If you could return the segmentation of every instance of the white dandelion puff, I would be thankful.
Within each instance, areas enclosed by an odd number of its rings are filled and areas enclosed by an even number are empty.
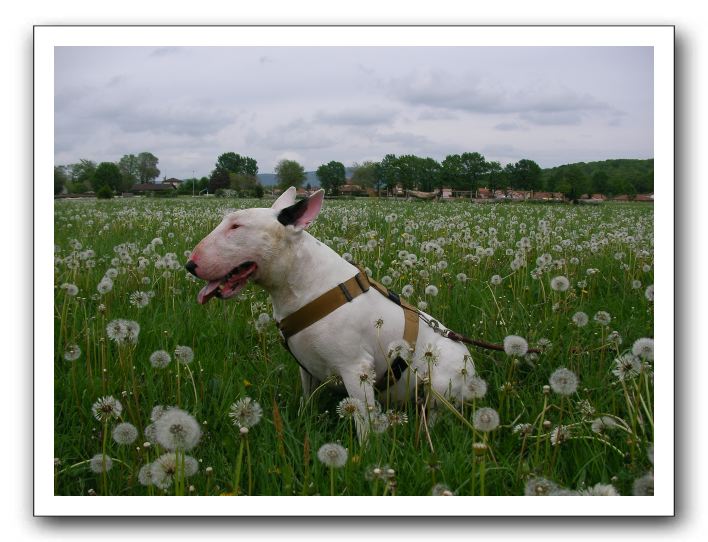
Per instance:
[[[522,357],[527,353],[528,349],[528,345],[527,341],[523,338],[519,336],[513,335],[509,335],[504,338],[503,344],[505,353],[510,356],[515,357]]]
[[[185,411],[177,408],[172,408],[163,413],[161,417],[154,422],[155,428],[155,437],[158,443],[168,450],[172,451],[177,449],[184,450],[189,450],[195,447],[198,443],[201,437],[201,428],[198,422],[192,415]]]
[[[81,355],[81,350],[79,346],[75,344],[67,346],[64,353],[64,359],[68,361],[74,361],[78,359]]]
[[[123,409],[122,404],[112,396],[105,396],[100,398],[93,404],[92,409],[93,416],[99,421],[104,422],[113,419],[119,418]]]
[[[167,351],[163,350],[157,350],[151,354],[149,360],[151,365],[155,368],[164,368],[170,364],[171,360],[171,356]]]
[[[336,408],[336,411],[340,418],[347,419],[358,418],[363,419],[367,413],[364,403],[359,398],[346,397],[339,402]]]
[[[573,323],[578,327],[583,327],[588,324],[589,318],[585,312],[579,311],[574,313],[571,319],[572,319]]]
[[[598,324],[605,326],[609,325],[611,321],[611,316],[608,312],[604,311],[597,311],[593,318]]]
[[[654,353],[654,340],[650,338],[640,338],[635,341],[632,347],[632,353],[636,356],[642,359],[646,360],[653,361]]]
[[[577,375],[571,370],[564,368],[559,368],[550,375],[549,382],[552,390],[560,395],[570,395],[576,391],[578,383]]]
[[[567,291],[570,285],[570,283],[567,277],[561,275],[555,277],[551,279],[550,285],[552,290],[556,291],[563,292]]]
[[[348,457],[348,453],[346,449],[340,445],[335,443],[328,443],[321,446],[318,451],[317,454],[318,459],[326,466],[332,468],[340,468],[345,465]]]
[[[137,429],[132,423],[124,422],[119,424],[114,428],[112,432],[112,436],[115,442],[122,445],[125,445],[133,443],[137,439],[138,433]]]
[[[474,413],[473,420],[473,426],[478,430],[484,432],[488,432],[498,428],[500,421],[499,414],[492,408],[484,407],[479,409]]]
[[[263,412],[260,404],[249,397],[244,397],[231,405],[229,415],[234,425],[240,428],[246,427],[247,428],[253,427],[259,423],[262,417]]]
[[[183,345],[179,345],[175,347],[174,354],[175,359],[182,365],[187,365],[193,361],[194,357],[194,353],[191,347]]]
[[[91,471],[98,474],[110,471],[113,465],[112,458],[106,455],[100,454],[96,454],[90,460],[89,464]]]

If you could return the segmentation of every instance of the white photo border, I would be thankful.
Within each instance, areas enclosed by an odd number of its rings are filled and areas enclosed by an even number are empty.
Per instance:
[[[437,516],[674,516],[674,404],[674,246],[674,27],[670,26],[37,26],[34,30],[34,272],[34,514],[42,516]],[[46,184],[54,165],[54,47],[63,46],[378,46],[645,46],[654,47],[654,173],[659,182],[655,186],[655,282],[658,291],[655,301],[655,465],[655,496],[608,499],[548,497],[553,501],[520,497],[459,497],[451,499],[412,497],[388,499],[385,507],[373,505],[370,500],[377,497],[318,497],[316,502],[306,497],[241,497],[236,507],[233,500],[216,497],[192,497],[188,499],[158,499],[147,497],[105,497],[98,499],[53,495],[54,425],[53,372],[45,369],[54,360],[53,341],[42,339],[53,332],[53,229],[54,201]]]

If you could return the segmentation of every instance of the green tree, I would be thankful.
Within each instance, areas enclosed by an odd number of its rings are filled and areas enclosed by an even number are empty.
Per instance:
[[[438,188],[442,188],[441,165],[435,160],[430,157],[419,159],[419,165],[418,169],[419,177],[419,186],[422,191],[431,192]]]
[[[66,166],[54,166],[54,194],[56,195],[61,193],[66,186],[69,180],[69,177],[66,171]]]
[[[465,169],[460,155],[456,154],[446,156],[441,165],[441,176],[443,183],[448,185],[454,189],[463,189],[465,182]]]
[[[255,186],[254,193],[254,197],[257,198],[263,198],[264,194],[264,189],[261,183],[257,182]]]
[[[216,169],[231,173],[246,175],[256,177],[258,170],[257,162],[255,159],[232,152],[227,152],[222,154],[217,158]]]
[[[149,183],[159,176],[160,171],[157,166],[159,159],[149,152],[141,152],[137,158],[137,162],[138,180],[142,183]]]
[[[479,181],[485,174],[487,170],[487,164],[483,155],[477,152],[467,152],[460,155],[460,160],[462,168],[464,172],[464,184],[476,197],[479,186]]]
[[[591,184],[591,193],[598,193],[608,195],[609,187],[609,178],[608,174],[604,171],[597,171],[592,175]]]
[[[114,194],[112,189],[107,185],[102,185],[98,190],[96,193],[96,197],[99,199],[112,199]]]
[[[298,162],[293,160],[283,159],[275,166],[275,173],[278,180],[278,186],[283,189],[286,189],[291,186],[295,186],[297,188],[301,187],[306,177],[304,169]]]
[[[209,178],[208,185],[209,194],[210,193],[214,194],[217,190],[221,189],[230,188],[230,174],[227,170],[216,168],[212,172]]]
[[[496,190],[503,187],[503,170],[501,165],[499,161],[492,161],[487,163],[487,172],[484,178],[485,183],[488,189],[492,191],[492,194]]]
[[[316,174],[320,182],[320,186],[327,192],[337,195],[341,186],[344,184],[346,176],[345,166],[341,162],[331,161],[329,163],[320,165],[317,169]]]
[[[575,202],[585,193],[588,192],[589,184],[587,177],[579,165],[571,165],[562,169],[558,183],[557,190],[563,193],[566,198]]]
[[[378,169],[378,175],[381,187],[384,187],[388,190],[393,189],[400,180],[400,176],[399,163],[397,157],[393,154],[387,154],[380,163]]]
[[[378,179],[378,170],[377,172],[378,163],[371,161],[365,161],[360,164],[355,162],[353,166],[352,181],[353,183],[363,187],[370,188],[374,187],[377,183]]]
[[[78,163],[67,166],[71,179],[71,192],[76,193],[82,193],[87,191],[93,187],[93,177],[97,167],[95,162],[81,158]]]
[[[123,177],[123,189],[127,190],[139,181],[140,178],[139,161],[137,156],[133,154],[125,155],[119,160],[118,165]]]
[[[522,159],[517,162],[514,167],[515,186],[523,190],[538,191],[541,187],[541,177],[542,171],[536,162],[528,159]]]
[[[237,191],[242,196],[252,196],[258,182],[255,176],[239,173],[229,173],[229,184],[230,188]]]
[[[117,191],[121,189],[122,185],[122,176],[120,170],[116,164],[111,162],[102,162],[97,167],[93,179],[93,187],[96,192],[103,187],[106,186],[113,191]]]

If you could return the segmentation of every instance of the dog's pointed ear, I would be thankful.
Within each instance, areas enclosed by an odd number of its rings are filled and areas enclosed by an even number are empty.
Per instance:
[[[296,196],[296,188],[292,186],[284,191],[272,205],[272,209],[279,211],[294,204]]]
[[[321,209],[324,196],[324,190],[320,189],[308,198],[303,199],[292,205],[281,210],[277,218],[279,222],[285,226],[292,226],[298,231],[305,229],[315,220]]]

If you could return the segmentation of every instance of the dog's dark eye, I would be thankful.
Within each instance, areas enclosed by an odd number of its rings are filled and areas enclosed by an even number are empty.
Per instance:
[[[234,230],[238,228],[240,226],[237,224],[233,224],[231,227],[232,230]]]

